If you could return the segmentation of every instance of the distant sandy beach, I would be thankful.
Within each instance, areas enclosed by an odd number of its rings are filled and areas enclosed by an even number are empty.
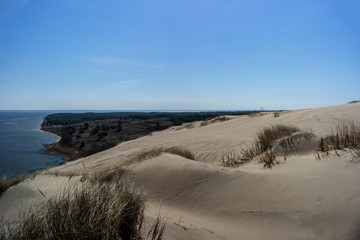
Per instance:
[[[53,135],[57,137],[57,140],[53,143],[58,143],[61,139],[61,137],[53,133],[45,131],[41,129],[40,130],[40,131],[45,132],[45,133]]]

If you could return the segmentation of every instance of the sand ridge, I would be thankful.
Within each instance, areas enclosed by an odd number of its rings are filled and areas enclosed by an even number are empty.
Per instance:
[[[322,108],[290,111],[281,112],[281,116],[275,119],[272,113],[266,113],[265,115],[256,117],[242,116],[231,116],[229,121],[213,123],[206,126],[201,127],[199,122],[195,123],[195,127],[190,129],[176,130],[176,127],[133,140],[122,143],[112,148],[85,158],[70,162],[55,168],[58,171],[82,171],[84,162],[89,171],[95,171],[108,168],[109,165],[117,165],[125,163],[135,154],[139,152],[161,146],[168,147],[180,146],[192,151],[195,155],[197,161],[218,165],[221,157],[224,152],[231,150],[240,151],[251,143],[256,135],[262,128],[277,124],[281,124],[294,125],[305,131],[310,131],[319,137],[330,134],[339,122],[351,120],[357,121],[360,117],[360,103],[349,104]]]

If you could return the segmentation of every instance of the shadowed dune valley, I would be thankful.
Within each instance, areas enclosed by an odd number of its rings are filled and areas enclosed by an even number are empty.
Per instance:
[[[355,240],[360,238],[360,124],[360,102],[343,105],[281,112],[278,117],[272,112],[264,112],[254,115],[226,116],[223,121],[198,121],[176,126],[135,139],[123,142],[107,150],[48,169],[39,171],[3,192],[0,197],[0,212],[4,214],[2,221],[9,223],[11,227],[19,223],[19,213],[31,206],[45,206],[51,199],[64,198],[62,194],[76,195],[84,189],[92,189],[103,197],[111,195],[116,189],[117,182],[125,183],[133,190],[120,190],[134,192],[137,197],[146,199],[142,211],[144,220],[141,227],[146,233],[150,231],[153,235],[141,235],[153,239],[188,239],[224,239],[228,240],[247,239],[324,239]],[[112,206],[108,211],[117,211],[116,207]],[[98,187],[106,185],[106,190]]]

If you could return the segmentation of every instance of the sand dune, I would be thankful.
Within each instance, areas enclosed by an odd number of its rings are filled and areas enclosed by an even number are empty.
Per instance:
[[[303,130],[311,131],[318,136],[323,136],[331,133],[331,129],[336,127],[339,122],[346,121],[352,119],[356,122],[360,117],[360,103],[349,104],[329,107],[282,112],[280,117],[274,118],[273,113],[268,113],[263,116],[254,117],[244,116],[231,116],[229,121],[213,123],[206,126],[201,127],[200,122],[194,123],[195,127],[190,129],[176,130],[176,127],[134,140],[122,143],[113,148],[76,161],[67,163],[55,169],[61,171],[83,171],[82,161],[90,171],[94,171],[108,168],[112,164],[118,165],[123,163],[140,151],[160,146],[168,147],[179,146],[184,147],[194,153],[197,161],[219,165],[220,158],[223,153],[231,149],[239,151],[244,147],[252,142],[258,131],[267,126],[274,124],[288,124],[297,126]]]
[[[143,187],[149,197],[147,215],[149,222],[160,212],[167,220],[166,239],[323,239],[360,239],[360,165],[348,151],[339,151],[340,157],[334,154],[320,160],[316,159],[313,151],[293,155],[271,169],[266,169],[254,161],[235,169],[220,167],[219,161],[222,154],[231,149],[237,152],[251,143],[257,132],[264,127],[279,123],[294,125],[306,131],[310,131],[318,137],[327,135],[340,122],[351,120],[359,123],[360,115],[360,102],[338,106],[282,112],[280,117],[274,118],[272,113],[257,117],[241,116],[229,116],[230,120],[202,126],[199,121],[191,128],[180,128],[176,127],[128,142],[122,143],[111,149],[52,169],[47,172],[79,173],[103,171],[115,166],[127,167],[132,173],[127,177],[139,187]],[[0,197],[0,209],[13,208],[17,204],[11,201],[20,190],[29,189],[34,190],[29,198],[40,199],[36,190],[46,177],[54,181],[64,181],[63,177],[40,176],[11,188]],[[196,162],[170,154],[164,154],[155,158],[131,164],[131,160],[136,153],[159,146],[169,147],[180,146],[190,150],[195,154]]]
[[[195,231],[213,232],[214,237],[226,239],[355,239],[356,233],[360,226],[360,212],[356,210],[360,202],[359,190],[360,182],[359,176],[360,168],[358,163],[351,162],[352,156],[346,153],[340,159],[334,156],[319,162],[315,160],[313,155],[289,158],[286,163],[271,170],[258,169],[258,165],[249,165],[243,169],[228,169],[220,168],[207,164],[195,162],[176,156],[165,154],[160,157],[144,162],[134,168],[135,174],[134,179],[137,184],[143,186],[152,197],[152,207],[156,210],[161,204],[161,212],[169,217],[168,223],[176,225],[178,221],[187,229],[184,233]]]

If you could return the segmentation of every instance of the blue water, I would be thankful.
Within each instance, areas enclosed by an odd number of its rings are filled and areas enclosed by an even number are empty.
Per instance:
[[[40,131],[40,126],[43,117],[54,112],[46,111],[0,111],[0,176],[15,176],[27,172],[50,167],[63,163],[65,159],[63,157],[49,154],[42,152],[45,144],[54,143],[57,139],[57,137],[51,134]]]

